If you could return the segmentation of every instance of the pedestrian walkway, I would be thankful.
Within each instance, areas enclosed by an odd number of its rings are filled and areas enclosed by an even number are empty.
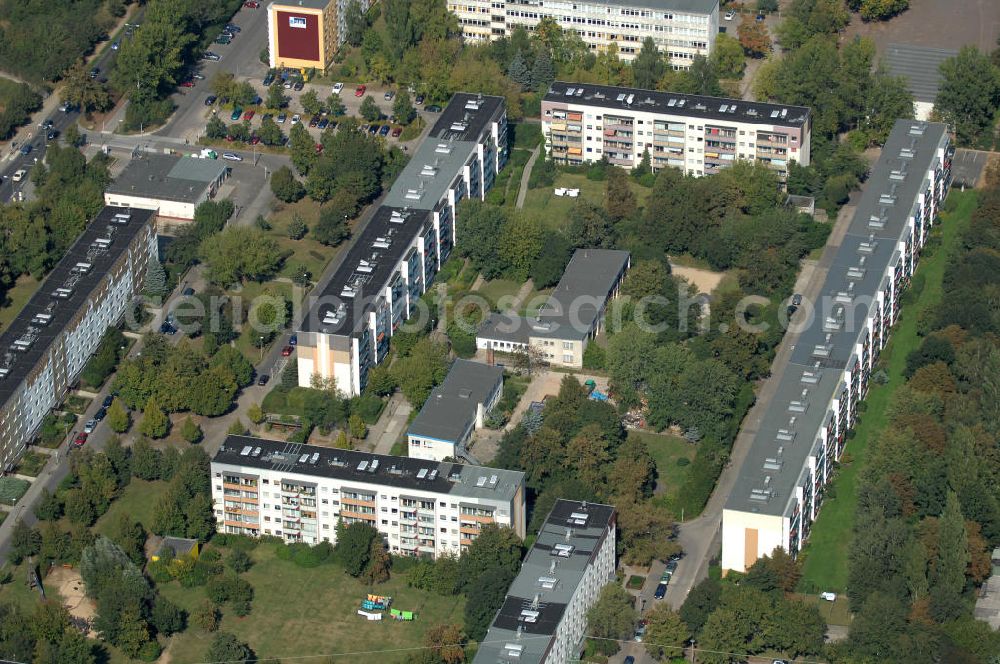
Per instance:
[[[531,155],[523,170],[518,195],[516,201],[516,208],[521,209],[523,206],[528,189],[528,184],[533,166],[541,150],[541,146],[536,146],[533,150]]]
[[[378,421],[369,431],[368,439],[372,444],[372,451],[377,454],[390,455],[393,446],[398,439],[409,420],[412,408],[401,392],[396,392],[389,400]]]

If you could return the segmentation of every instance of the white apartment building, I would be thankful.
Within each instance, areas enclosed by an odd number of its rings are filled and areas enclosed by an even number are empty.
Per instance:
[[[299,326],[296,352],[300,385],[309,387],[314,377],[334,380],[337,388],[347,396],[359,395],[366,385],[369,370],[388,356],[390,338],[404,321],[415,313],[418,301],[461,238],[456,236],[455,221],[458,204],[465,196],[484,199],[507,158],[506,112],[503,98],[461,93],[455,95],[400,175],[324,290],[310,297],[310,311]]]
[[[563,664],[578,660],[587,628],[587,612],[596,601],[603,587],[615,579],[616,512],[613,506],[558,499],[545,521],[486,636],[481,642],[473,664]]]
[[[91,222],[0,338],[0,468],[8,470],[14,466],[38,430],[48,412],[64,398],[100,342],[108,327],[117,324],[143,288],[148,261],[157,257],[157,243],[153,211],[106,207]]]
[[[546,155],[558,163],[573,165],[598,161],[606,157],[610,163],[629,169],[638,165],[648,150],[653,171],[670,166],[694,176],[714,174],[740,160],[757,161],[774,169],[783,180],[787,177],[788,165],[792,160],[806,167],[810,162],[811,115],[809,108],[632,88],[570,83],[556,81],[540,104]]]
[[[612,44],[617,45],[620,58],[629,62],[638,54],[646,37],[651,37],[674,69],[688,69],[696,55],[710,56],[719,30],[719,0],[449,0],[448,9],[458,17],[464,39],[475,42],[482,42],[509,36],[518,26],[532,32],[542,18],[554,20],[565,31],[575,31],[592,52],[606,51]]]
[[[855,424],[858,404],[867,394],[870,375],[898,317],[902,291],[907,287],[951,180],[951,149],[946,125],[909,120],[898,120],[870,177],[846,235],[836,253],[817,302],[805,302],[791,322],[803,321],[788,366],[780,380],[772,405],[758,429],[723,512],[722,533],[722,569],[744,572],[758,559],[780,547],[795,557],[808,537],[820,506],[833,464],[843,453],[847,433]]]
[[[414,556],[458,555],[473,542],[484,524],[493,523],[512,528],[522,539],[525,535],[525,497],[524,474],[520,472],[367,453],[230,435],[211,462],[212,496],[219,532],[255,536],[268,535],[280,537],[287,542],[303,542],[314,545],[324,541],[336,543],[336,524],[367,523],[381,532],[392,554]]]

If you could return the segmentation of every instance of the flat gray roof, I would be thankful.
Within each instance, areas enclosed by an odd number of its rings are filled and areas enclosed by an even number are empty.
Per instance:
[[[185,156],[180,158],[162,154],[146,153],[132,160],[121,173],[106,189],[107,193],[134,196],[189,203],[197,202],[212,183],[223,175],[228,168],[223,161]]]
[[[0,383],[0,403],[6,403],[21,383],[50,351],[53,342],[64,333],[65,329],[85,304],[138,234],[148,227],[154,214],[152,210],[105,207],[87,226],[79,237],[48,275],[37,291],[0,337],[0,351],[3,355],[1,366],[10,372]],[[68,286],[72,282],[71,293],[68,298],[58,298],[53,295],[57,288]],[[129,215],[128,223],[116,223],[114,219],[117,214]],[[40,316],[52,316],[47,324],[39,324],[34,321]],[[109,239],[106,249],[94,245],[99,240]],[[15,341],[29,341],[20,346],[23,350],[12,350]],[[83,273],[77,266],[81,263],[90,263],[90,268]]]
[[[545,657],[568,604],[580,583],[587,568],[615,523],[614,506],[559,499],[546,519],[533,546],[523,561],[521,569],[508,591],[507,597],[483,640],[474,660],[475,664],[493,664],[510,661],[520,664],[539,664]],[[512,660],[507,655],[507,643],[522,646],[520,657]],[[527,609],[538,611],[537,620],[527,622],[521,612]],[[567,555],[557,553],[557,547],[572,547]]]
[[[625,8],[634,7],[653,9],[659,11],[673,11],[700,14],[710,14],[719,7],[719,0],[602,0],[588,2],[584,4],[601,4]]]
[[[946,125],[898,119],[866,185],[846,235],[835,254],[816,304],[816,316],[796,341],[788,366],[780,379],[771,406],[757,430],[725,509],[788,516],[795,500],[794,490],[803,483],[808,457],[818,452],[820,432],[833,415],[828,406],[843,384],[843,372],[856,358],[855,354],[870,307],[877,294],[888,286],[884,273],[901,258],[897,247],[907,235],[906,227],[916,205],[918,195],[927,189],[927,171],[935,166],[937,150],[947,143]],[[848,295],[844,322],[838,330],[825,327],[824,322],[839,294]],[[826,347],[822,355],[816,352],[820,346]],[[873,225],[872,216],[883,220]]]
[[[958,55],[958,50],[926,47],[917,45],[892,43],[888,45],[882,61],[893,76],[901,76],[906,79],[909,90],[916,101],[933,103],[936,99],[942,78],[940,66],[944,61]]]
[[[433,390],[408,430],[408,434],[445,441],[457,441],[475,422],[479,404],[485,404],[503,381],[503,368],[456,358],[443,384]]]
[[[389,486],[412,490],[421,490],[462,497],[507,500],[512,499],[523,484],[524,472],[432,461],[278,441],[246,436],[228,435],[223,444],[212,460],[213,464],[255,468],[265,471],[330,478],[348,482],[352,481]]]
[[[491,314],[484,321],[476,336],[525,344],[529,337],[544,337],[558,339],[583,339],[589,334],[609,295],[628,267],[630,260],[629,252],[621,250],[595,249],[576,249],[559,282],[546,303],[538,311],[537,317],[532,319],[506,314]]]
[[[807,125],[811,111],[808,107],[795,106],[717,97],[625,87],[554,81],[544,98],[544,102],[572,104],[640,112],[659,113],[712,120],[795,127]]]

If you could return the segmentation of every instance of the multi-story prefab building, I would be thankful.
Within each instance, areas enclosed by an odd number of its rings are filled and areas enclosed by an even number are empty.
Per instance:
[[[230,435],[211,462],[212,495],[219,531],[250,536],[273,535],[287,542],[336,542],[336,524],[366,523],[379,530],[392,554],[414,556],[458,555],[474,541],[484,524],[493,523],[512,528],[522,539],[525,534],[525,501],[524,474],[520,472],[367,453]]]
[[[549,514],[485,637],[480,644],[473,664],[492,664],[507,662],[514,664],[563,664],[577,660],[587,631],[587,611],[597,600],[602,588],[615,578],[616,511],[612,506],[559,499]]]
[[[946,125],[899,119],[893,129],[865,189],[847,233],[836,253],[816,303],[805,302],[795,318],[805,327],[797,341],[770,408],[758,429],[722,516],[722,569],[743,572],[761,557],[780,547],[794,556],[800,551],[820,508],[832,465],[841,457],[849,430],[854,426],[858,405],[866,396],[871,373],[899,315],[901,293],[908,284],[950,183],[952,154]]]
[[[708,57],[712,52],[719,29],[719,0],[449,0],[448,9],[458,17],[464,39],[475,42],[483,42],[508,36],[518,27],[533,32],[541,19],[551,19],[565,31],[575,31],[592,52],[605,51],[614,44],[621,59],[630,61],[638,55],[646,38],[651,38],[674,69],[688,69],[697,55]]]
[[[356,2],[360,12],[366,12],[371,4],[371,0],[278,0],[267,5],[269,67],[315,68],[324,71],[330,66],[337,51],[344,44],[346,37],[346,15],[349,5]]]
[[[630,169],[640,164],[647,150],[653,171],[670,166],[695,176],[715,174],[739,160],[754,161],[768,165],[784,180],[791,160],[807,167],[810,162],[811,114],[809,108],[669,92],[556,81],[542,100],[541,118],[547,156],[558,163],[574,165],[606,159],[612,164]]]
[[[298,332],[297,360],[300,385],[310,387],[315,376],[334,383],[346,396],[358,395],[367,383],[368,370],[388,356],[390,337],[406,319],[416,312],[416,303],[461,238],[456,236],[455,221],[459,202],[465,197],[484,198],[507,159],[506,111],[503,98],[461,93],[455,95],[386,196],[323,292],[310,298],[310,309]]]
[[[156,259],[157,243],[152,210],[106,207],[91,222],[0,338],[0,461],[4,470],[11,469],[36,433],[47,413],[63,399],[96,349],[108,327],[117,324],[143,288],[148,260]]]
[[[628,251],[604,249],[578,249],[574,253],[559,282],[552,293],[531,318],[509,313],[490,313],[478,329],[476,340],[478,349],[487,351],[491,362],[493,352],[516,353],[532,349],[548,364],[580,369],[588,343],[603,330],[608,302],[618,295],[630,263],[630,255]]]

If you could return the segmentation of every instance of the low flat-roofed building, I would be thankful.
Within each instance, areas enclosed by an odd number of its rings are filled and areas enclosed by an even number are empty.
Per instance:
[[[584,352],[589,341],[601,331],[608,301],[617,295],[630,264],[630,255],[627,251],[603,249],[578,249],[574,253],[559,283],[535,317],[529,318],[508,313],[492,313],[485,319],[477,333],[477,348],[491,352],[517,353],[531,346],[550,364],[582,369]]]
[[[189,156],[179,157],[145,152],[131,161],[122,172],[106,189],[104,198],[107,205],[113,206],[154,210],[161,218],[192,221],[198,204],[214,198],[223,182],[228,178],[230,170],[223,161]]]
[[[157,257],[157,240],[152,211],[105,207],[89,224],[0,337],[0,469],[9,470],[21,456],[51,409],[62,401],[100,343],[108,327],[117,324],[143,289],[148,261]]]
[[[212,494],[219,531],[256,537],[266,535],[281,537],[284,541],[317,544],[324,541],[336,542],[336,524],[366,523],[377,529],[385,539],[389,551],[395,555],[420,556],[458,555],[466,549],[487,522],[510,527],[521,537],[525,537],[525,489],[523,472],[337,449],[250,437],[229,435],[212,461]]]
[[[520,572],[511,585],[504,602],[493,621],[475,656],[474,664],[564,664],[578,659],[587,627],[587,611],[596,601],[603,587],[615,578],[616,512],[613,506],[558,499],[547,517],[534,544],[525,557]]]
[[[434,389],[409,427],[407,432],[410,457],[440,461],[449,458],[457,459],[468,455],[467,445],[474,431],[485,426],[485,418],[500,398],[503,390],[503,372],[502,368],[461,359],[456,359],[443,383]]]

